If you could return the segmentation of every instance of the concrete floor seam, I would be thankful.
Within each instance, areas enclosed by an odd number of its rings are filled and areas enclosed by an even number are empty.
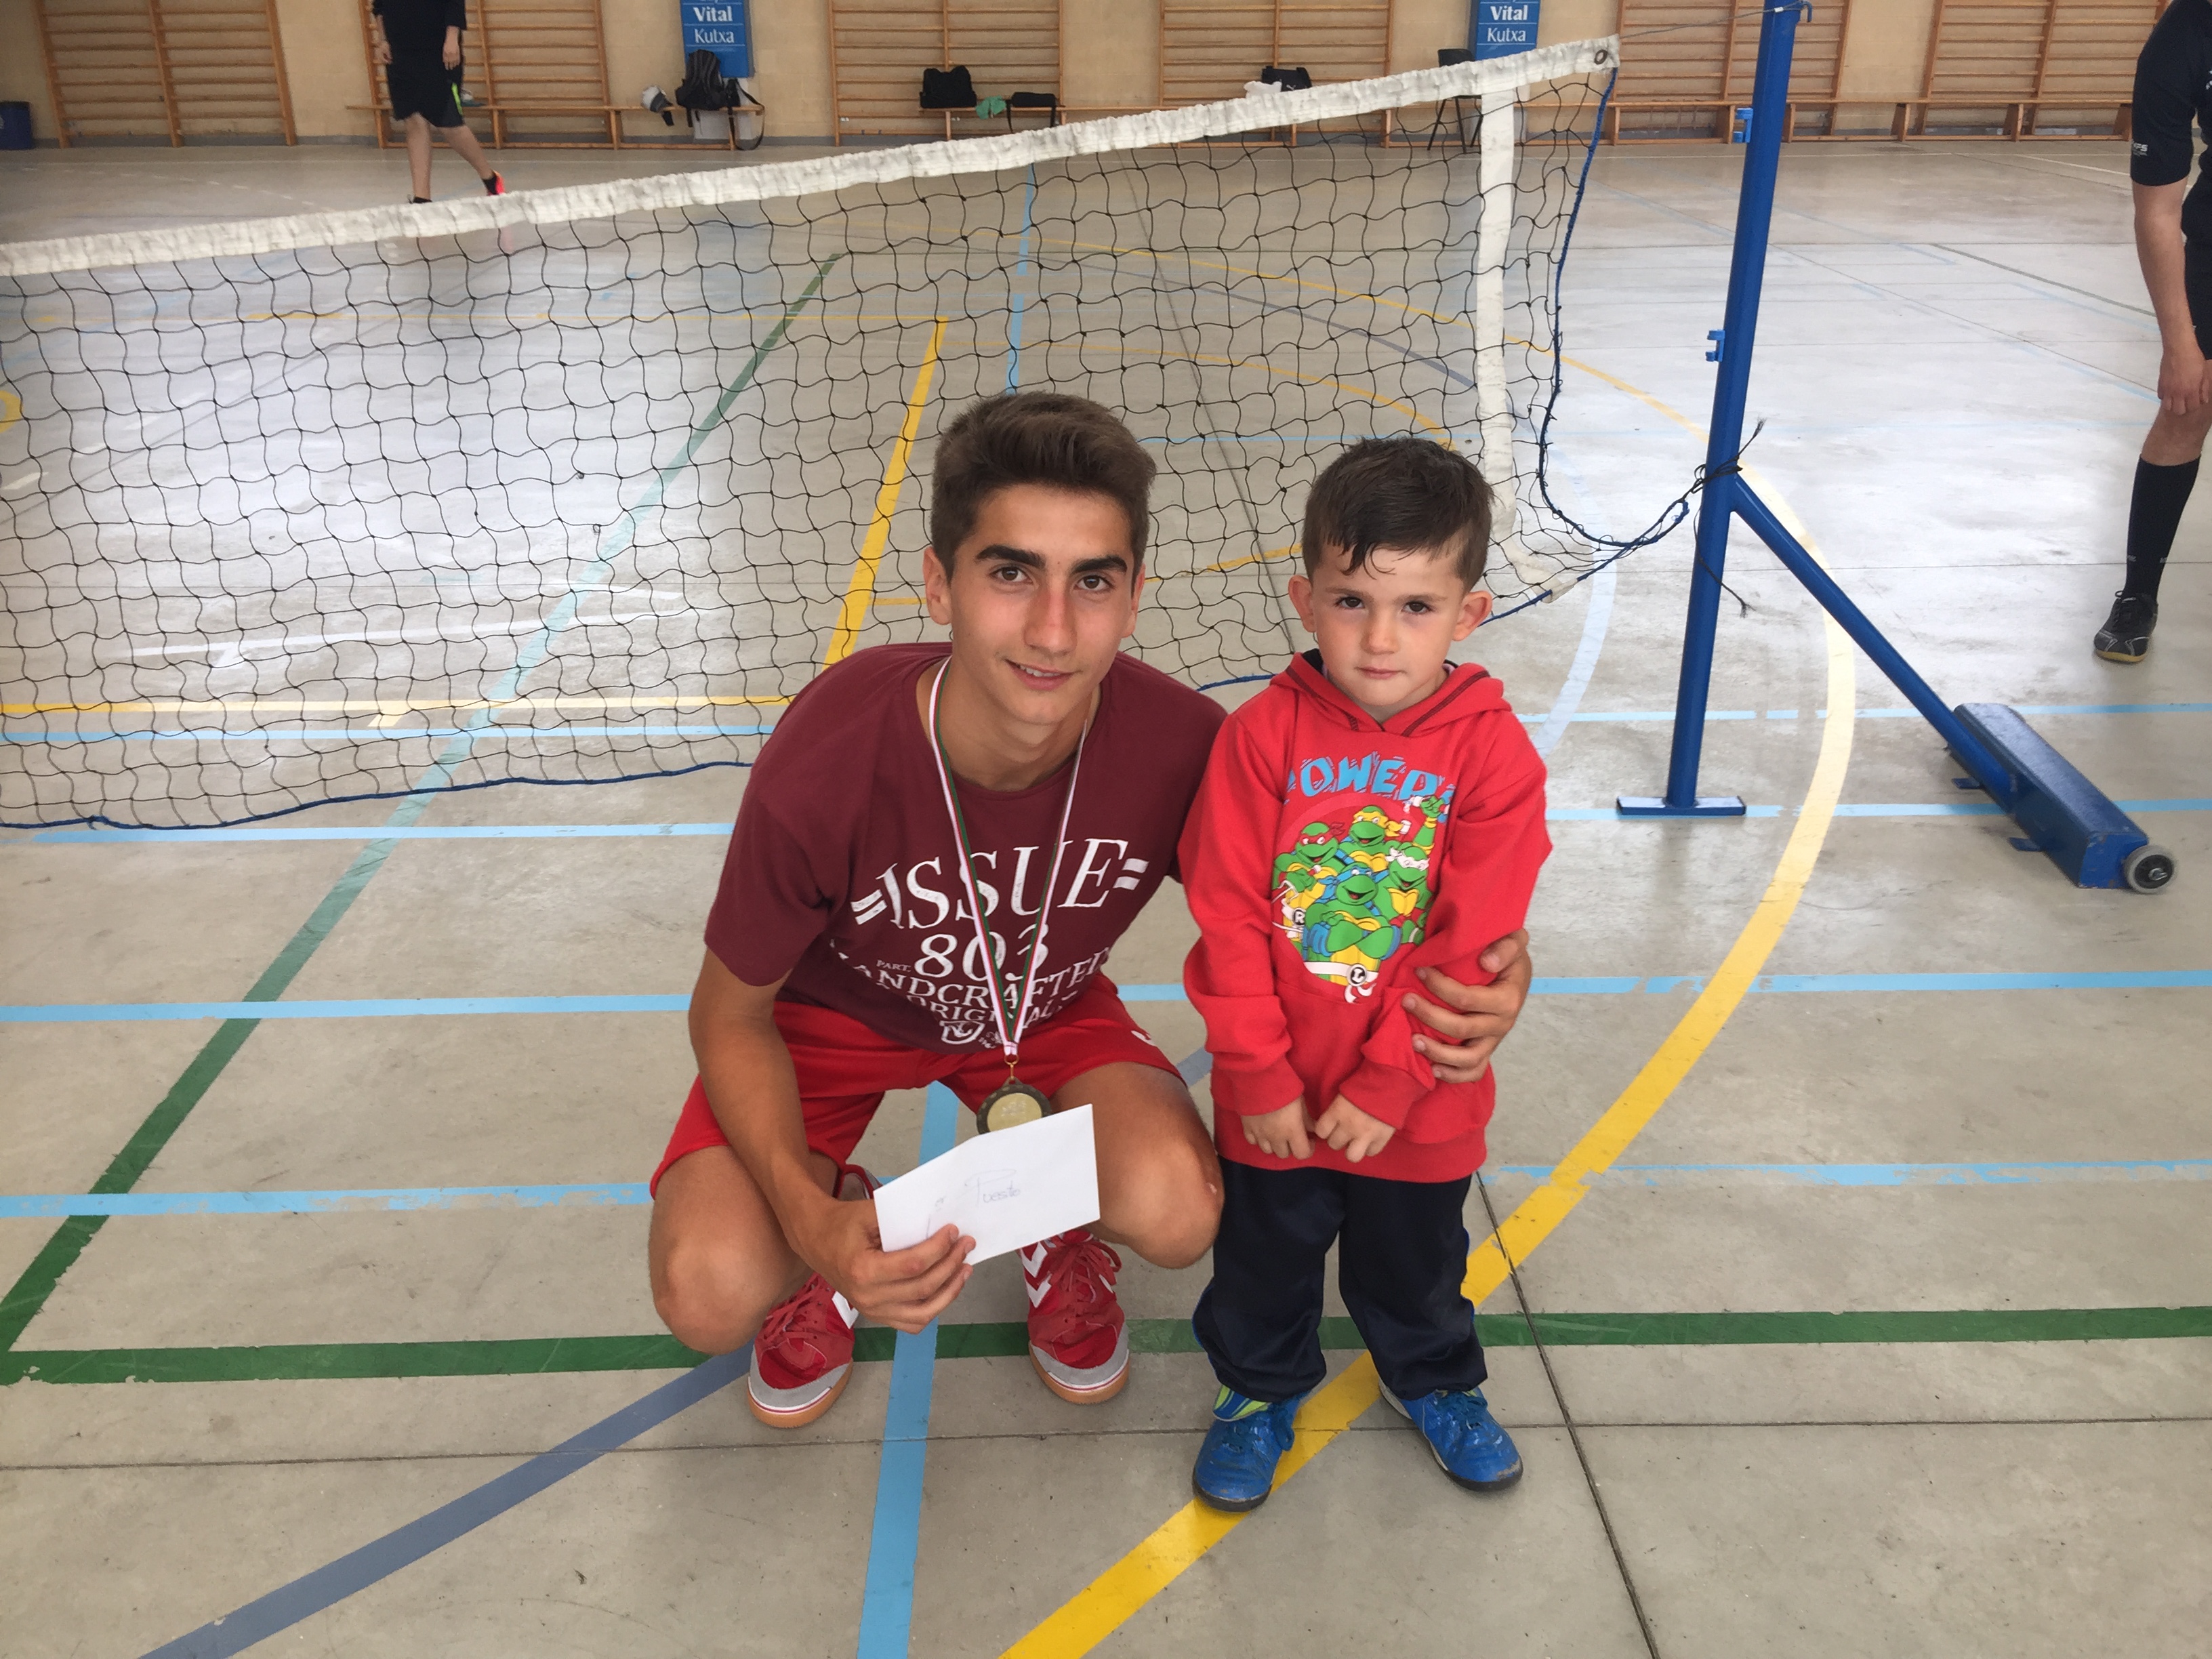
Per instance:
[[[1659,1645],[1598,1480],[1583,1446],[1577,1423],[1549,1352],[1535,1322],[1517,1264],[1500,1244],[1515,1303],[1527,1328],[1547,1384],[1553,1395],[1650,1659],[1662,1659]],[[1493,1240],[1500,1236],[1499,1218],[1487,1184],[1478,1170],[1474,1182]]]

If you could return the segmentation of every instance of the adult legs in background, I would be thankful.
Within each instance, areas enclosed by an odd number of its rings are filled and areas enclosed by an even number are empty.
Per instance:
[[[406,117],[404,128],[413,197],[427,200],[431,194],[432,124],[424,115],[417,113]],[[452,126],[434,129],[474,171],[481,182],[488,186],[499,177],[471,131],[462,122]]]
[[[2157,616],[2157,602],[2163,568],[2196,480],[2208,432],[2212,432],[2212,400],[2181,413],[2162,405],[2145,441],[2135,473],[2127,532],[2125,577],[2106,620],[2092,643],[2096,655],[2108,660],[2134,664],[2146,657]],[[2191,256],[2186,267],[2188,300],[2200,349],[2212,356],[2212,263]]]

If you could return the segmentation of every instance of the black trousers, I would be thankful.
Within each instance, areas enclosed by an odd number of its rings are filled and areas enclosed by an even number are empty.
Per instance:
[[[1480,1385],[1487,1374],[1469,1303],[1461,1292],[1470,1243],[1462,1215],[1471,1179],[1435,1183],[1391,1181],[1326,1170],[1263,1170],[1224,1159],[1224,1202],[1213,1253],[1213,1277],[1198,1305],[1193,1327],[1221,1382],[1249,1398],[1273,1403],[1318,1387],[1327,1374],[1319,1336],[1327,1251],[1339,1244],[1339,1289],[1385,1386],[1406,1400],[1439,1389],[1463,1390]]]

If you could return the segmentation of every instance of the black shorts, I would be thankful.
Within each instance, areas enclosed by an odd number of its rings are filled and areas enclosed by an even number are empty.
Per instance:
[[[2212,357],[2212,244],[2191,240],[2185,245],[2185,282],[2186,299],[2200,349],[2209,357]]]
[[[459,97],[465,68],[459,64],[449,70],[442,64],[442,47],[420,54],[403,54],[395,49],[392,61],[386,67],[388,91],[394,118],[403,121],[412,115],[422,115],[434,128],[453,129],[465,125]]]

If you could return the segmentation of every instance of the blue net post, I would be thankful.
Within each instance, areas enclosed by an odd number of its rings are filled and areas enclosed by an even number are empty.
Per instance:
[[[1741,816],[1745,805],[1736,796],[1698,797],[1697,786],[1727,543],[1741,485],[1736,472],[1781,149],[1787,123],[1787,93],[1802,0],[1785,0],[1762,13],[1752,106],[1723,327],[1714,332],[1709,358],[1718,365],[1690,593],[1666,793],[1659,798],[1621,796],[1619,811],[1633,816]]]
[[[1950,709],[1757,495],[1737,471],[1756,323],[1782,143],[1786,135],[1786,97],[1795,35],[1807,0],[1781,0],[1764,8],[1725,319],[1709,357],[1718,363],[1666,793],[1657,798],[1620,797],[1619,811],[1638,817],[1727,817],[1744,814],[1740,798],[1698,796],[1697,787],[1727,539],[1733,522],[1741,518],[1926,719],[1972,778],[1959,781],[1982,789],[2027,833],[2012,842],[2021,850],[2045,852],[2078,886],[2159,891],[2172,878],[2175,860],[2008,707],[1973,703]]]

